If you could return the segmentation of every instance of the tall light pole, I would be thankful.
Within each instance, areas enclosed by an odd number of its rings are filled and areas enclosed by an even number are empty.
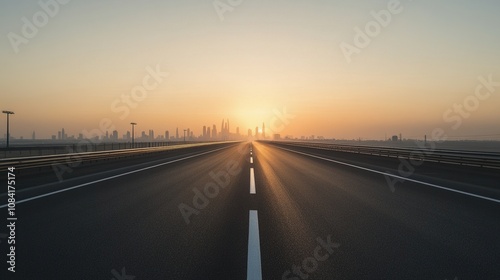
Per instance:
[[[135,139],[134,134],[135,134],[134,132],[134,128],[136,124],[137,126],[137,123],[133,122],[129,123],[132,125],[132,147],[135,147],[134,142],[134,137]]]
[[[3,114],[4,112],[7,116],[7,134],[6,147],[9,148],[10,133],[9,130],[9,115],[14,114],[14,112],[10,111],[4,111],[6,110],[2,111]]]

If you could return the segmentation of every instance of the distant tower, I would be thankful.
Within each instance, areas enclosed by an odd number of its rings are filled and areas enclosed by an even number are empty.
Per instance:
[[[176,140],[180,139],[179,138],[179,131],[177,126],[176,131]]]
[[[165,139],[168,141],[170,137],[168,129],[166,132],[165,130]]]
[[[263,123],[262,126],[262,138],[265,138],[265,123]]]
[[[65,140],[64,139],[66,138],[65,133],[64,127],[63,129],[62,127],[61,134],[61,139]]]
[[[217,131],[216,126],[214,123],[212,130],[212,138],[217,138]]]
[[[258,127],[256,127],[255,130],[255,138],[258,138],[259,134],[258,131]]]
[[[203,135],[202,133],[204,139],[205,138],[207,137],[207,127],[205,126],[203,126]]]
[[[35,131],[33,131],[32,136],[32,140],[35,140],[36,139],[35,135]]]

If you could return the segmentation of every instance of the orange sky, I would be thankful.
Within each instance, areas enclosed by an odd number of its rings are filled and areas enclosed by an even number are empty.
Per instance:
[[[68,3],[25,44],[19,45],[17,53],[6,35],[0,45],[3,54],[0,70],[1,109],[16,111],[12,118],[12,136],[29,138],[34,130],[40,138],[49,138],[64,126],[70,135],[97,128],[102,119],[109,118],[122,136],[128,130],[130,121],[138,122],[137,131],[153,129],[158,133],[190,127],[199,135],[203,125],[220,125],[221,118],[229,118],[233,133],[238,125],[242,134],[265,122],[269,127],[283,107],[294,116],[276,131],[283,135],[317,135],[339,138],[383,139],[385,134],[389,135],[402,133],[411,138],[421,138],[437,127],[445,129],[449,135],[475,135],[500,134],[499,87],[486,99],[479,102],[456,130],[451,127],[457,122],[444,119],[443,113],[473,96],[480,76],[500,82],[500,40],[491,26],[500,26],[500,19],[491,11],[498,10],[498,3],[485,1],[482,5],[444,1],[449,3],[402,2],[402,13],[392,15],[392,22],[373,38],[370,44],[348,62],[340,46],[343,41],[354,45],[355,30],[374,20],[371,12],[386,9],[387,1],[339,1],[311,3],[302,1],[271,3],[260,1],[246,1],[221,19],[210,3],[185,3],[178,5],[163,1],[152,1],[150,6],[134,3],[88,1]],[[22,35],[23,17],[29,18],[41,8],[34,2],[21,4],[9,3],[1,12],[3,35],[12,32]],[[132,97],[146,78],[149,89],[146,95],[127,105],[122,98]],[[155,67],[169,75],[158,80],[148,78]],[[0,125],[0,136],[6,132]]]

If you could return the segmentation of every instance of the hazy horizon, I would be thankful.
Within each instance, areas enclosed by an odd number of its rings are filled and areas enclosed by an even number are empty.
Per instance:
[[[439,127],[449,136],[469,139],[500,140],[500,37],[495,32],[500,23],[500,2],[490,0],[479,3],[463,1],[356,1],[214,1],[68,1],[42,0],[41,2],[19,1],[2,3],[0,18],[2,61],[0,69],[1,110],[15,111],[11,118],[11,136],[29,138],[34,130],[38,138],[49,138],[63,127],[69,135],[99,129],[102,119],[108,119],[121,136],[130,130],[130,122],[137,122],[136,134],[153,129],[157,134],[190,128],[199,136],[204,125],[220,127],[222,119],[229,119],[232,134],[238,126],[241,134],[266,124],[266,135],[277,133],[297,137],[314,135],[340,139],[381,139],[402,133],[404,138],[421,139]],[[0,120],[0,138],[5,134],[5,114]],[[358,50],[346,56],[346,45]]]

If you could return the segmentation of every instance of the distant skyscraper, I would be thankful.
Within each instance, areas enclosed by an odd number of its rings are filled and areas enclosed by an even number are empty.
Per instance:
[[[207,127],[205,126],[203,126],[203,135],[202,133],[203,138],[206,138],[207,134]]]
[[[177,126],[176,131],[176,140],[180,139],[179,138],[179,131]]]
[[[255,129],[255,138],[258,138],[259,135],[258,128],[257,126]]]
[[[35,131],[33,131],[32,136],[32,140],[35,140],[36,139],[35,135]]]
[[[58,135],[57,139],[60,140],[62,140],[62,135],[61,131],[58,131]]]
[[[191,132],[189,128],[187,129],[187,133],[186,137],[189,138],[190,138]]]
[[[216,126],[214,123],[212,131],[212,138],[217,138],[218,133],[217,132]]]
[[[169,140],[170,136],[169,135],[169,131],[167,131],[169,130],[165,131],[165,139],[168,140]]]
[[[154,130],[149,130],[149,140],[154,140]]]
[[[262,126],[262,138],[265,138],[265,123],[263,123]]]
[[[219,138],[225,140],[225,139],[229,139],[230,133],[229,121],[228,119],[226,123],[223,118],[221,125],[220,136]]]
[[[66,136],[64,128],[62,128],[61,133],[61,139],[64,139],[62,140],[66,139]]]
[[[116,130],[114,130],[112,134],[113,141],[114,139],[115,141],[118,140],[118,131]]]

